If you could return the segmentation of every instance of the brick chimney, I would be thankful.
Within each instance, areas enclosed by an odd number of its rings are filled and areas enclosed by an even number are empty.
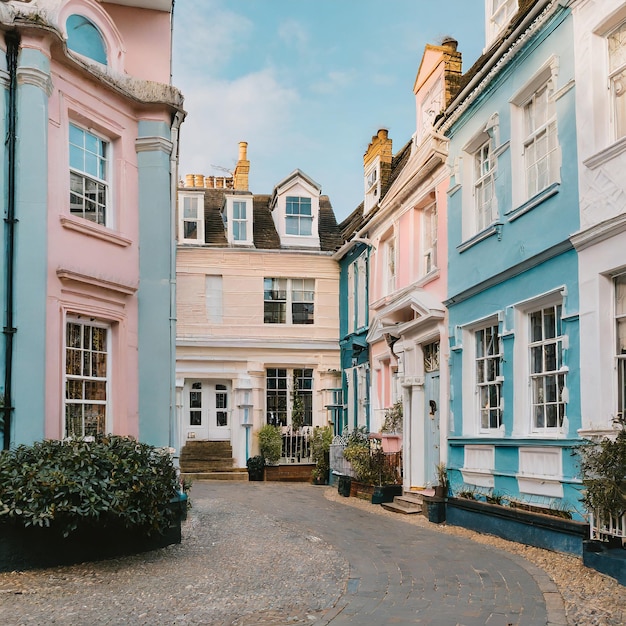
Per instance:
[[[238,161],[233,174],[234,182],[234,189],[240,191],[249,191],[249,178],[250,162],[247,158],[247,142],[239,142],[239,154]]]
[[[364,155],[364,170],[366,171],[373,161],[378,157],[380,164],[380,182],[383,195],[387,188],[390,178],[393,153],[392,152],[392,141],[388,136],[388,129],[379,129],[376,135],[373,136],[367,150]]]
[[[444,74],[445,78],[445,107],[449,104],[459,92],[460,82],[462,75],[462,56],[461,52],[457,51],[458,42],[452,37],[445,37],[441,43],[441,47],[444,51],[444,55],[445,70]]]

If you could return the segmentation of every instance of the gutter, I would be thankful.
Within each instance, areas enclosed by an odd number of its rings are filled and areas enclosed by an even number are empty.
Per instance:
[[[15,226],[17,222],[15,215],[15,190],[16,168],[15,157],[16,145],[17,101],[17,67],[20,38],[18,31],[10,31],[5,34],[7,62],[7,69],[9,76],[7,136],[6,140],[8,169],[7,174],[7,206],[5,219],[6,253],[6,265],[5,324],[2,332],[5,336],[5,370],[4,395],[2,404],[3,420],[3,449],[8,450],[11,444],[12,395],[13,338],[17,330],[14,326],[14,300]]]

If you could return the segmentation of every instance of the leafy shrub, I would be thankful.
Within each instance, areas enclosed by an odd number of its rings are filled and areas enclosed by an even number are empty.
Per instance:
[[[265,458],[261,455],[257,455],[251,457],[247,459],[246,466],[247,464],[247,469],[251,472],[262,472],[264,468],[265,464]]]
[[[280,459],[282,451],[282,431],[280,427],[266,424],[257,433],[260,448],[260,452],[267,464],[276,464]]]
[[[372,448],[369,440],[363,429],[354,429],[347,438],[348,442],[343,453],[345,459],[349,461],[356,475],[356,480],[363,483],[373,485],[396,484],[398,479],[395,467],[391,466],[383,450],[378,447]]]
[[[0,523],[10,521],[25,526],[54,527],[67,536],[78,528],[85,525],[114,526],[145,529],[147,534],[165,531],[175,514],[168,504],[178,494],[179,480],[168,451],[138,442],[130,437],[107,435],[96,437],[95,441],[73,440],[48,440],[28,446],[23,445],[0,454]]]
[[[383,424],[381,428],[381,432],[386,433],[398,433],[402,432],[403,420],[403,405],[401,401],[395,403],[392,407],[385,410],[385,415]]]
[[[620,517],[626,510],[626,429],[622,426],[614,439],[605,438],[600,441],[591,442],[581,445],[578,449],[582,474],[582,481],[585,488],[582,500],[588,511]]]

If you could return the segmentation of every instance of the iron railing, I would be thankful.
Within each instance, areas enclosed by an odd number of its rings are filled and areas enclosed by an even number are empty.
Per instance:
[[[305,464],[312,463],[311,448],[311,439],[312,431],[308,426],[294,432],[289,428],[282,433],[282,444],[280,464],[293,464],[300,463]]]

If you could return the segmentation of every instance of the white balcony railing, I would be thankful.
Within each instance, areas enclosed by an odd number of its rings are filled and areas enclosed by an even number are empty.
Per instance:
[[[597,511],[594,513],[590,514],[590,524],[591,538],[602,541],[607,541],[612,537],[617,537],[622,539],[622,544],[626,547],[626,512],[619,517],[615,517],[609,514],[602,514]]]

